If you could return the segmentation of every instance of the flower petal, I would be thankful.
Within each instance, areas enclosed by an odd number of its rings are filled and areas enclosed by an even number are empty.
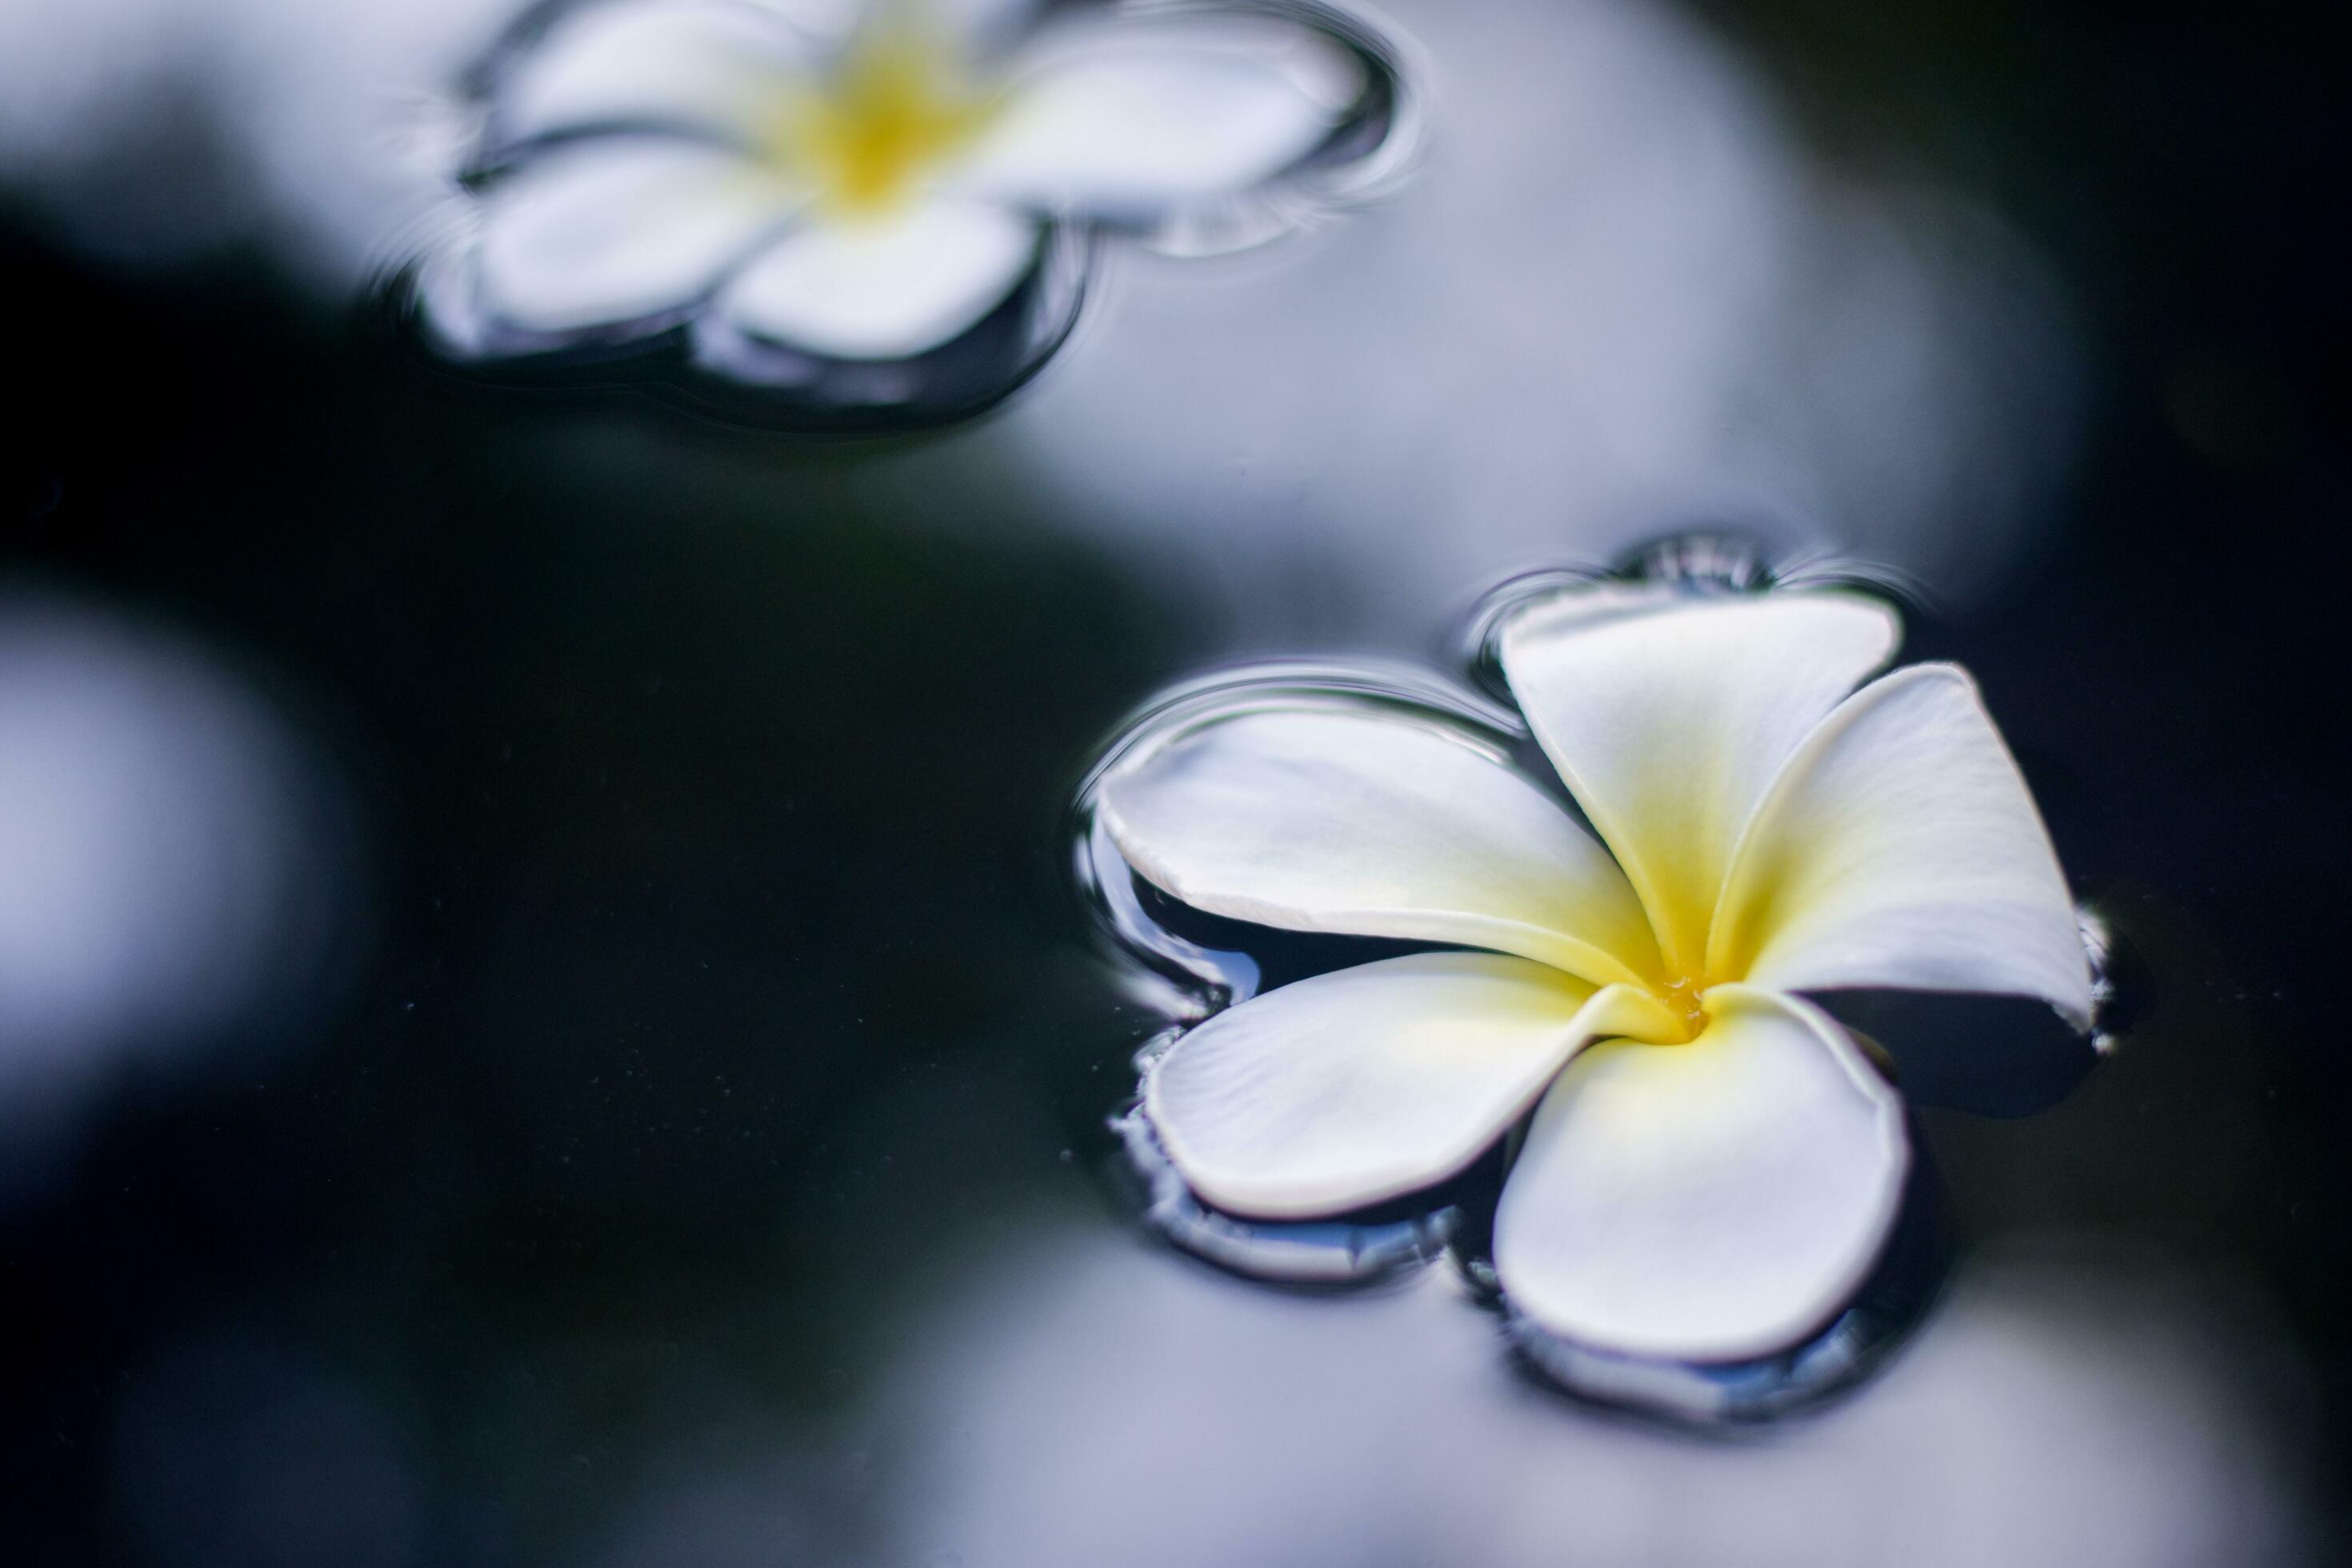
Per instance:
[[[1300,981],[1240,1005],[1193,1028],[1151,1067],[1145,1080],[1144,1107],[1171,1160],[1202,1199],[1238,1213],[1275,1219],[1331,1215],[1425,1187],[1466,1167],[1538,1096],[1562,1063],[1596,1033],[1649,1023],[1656,1004],[1628,987],[1594,988],[1542,964],[1491,953],[1433,952],[1385,960]]]
[[[2030,793],[1968,675],[1952,665],[1918,665],[1887,676],[1848,699],[1797,751],[1755,816],[1730,875],[1710,954],[1711,970],[1780,988],[1890,987],[2022,994],[2045,999],[2080,1028],[2092,1021],[2091,975],[2065,879]]]
[[[1137,872],[1177,899],[1210,912],[1286,929],[1459,943],[1519,954],[1600,983],[1654,980],[1658,959],[1640,907],[1623,876],[1598,844],[1531,781],[1465,733],[1397,714],[1293,708],[1223,718],[1169,742],[1107,779],[1100,800],[1110,834]]]
[[[1193,16],[1150,20],[1076,20],[1046,28],[1021,54],[1003,110],[955,175],[958,188],[1047,209],[1115,218],[1149,218],[1184,200],[1244,190],[1276,174],[1311,152],[1346,115],[1366,85],[1361,62],[1333,40],[1309,28],[1265,16]]]
[[[1712,913],[1738,837],[1787,755],[1855,683],[1891,656],[1899,636],[1895,613],[1880,601],[1844,593],[1786,591],[1735,597],[1695,598],[1644,587],[1593,587],[1566,592],[1520,610],[1504,627],[1500,649],[1503,668],[1539,742],[1640,893],[1675,974],[1698,979]]]
[[[634,137],[577,143],[547,150],[497,184],[488,195],[477,261],[484,305],[496,319],[530,331],[562,331],[651,321],[681,312],[703,297],[728,269],[792,216],[803,194],[729,153],[681,141]]]
[[[1496,1265],[1507,1299],[1538,1326],[1582,1343],[1633,1354],[1695,1361],[1745,1360],[1792,1346],[1829,1320],[1865,1279],[1899,1208],[1909,1157],[1899,1100],[1836,1025],[1807,1002],[1759,990],[1729,985],[1707,993],[1712,1022],[1695,1042],[1675,1047],[1608,1040],[1581,1052],[1546,1095],[1503,1193],[1496,1222]]]
[[[835,358],[872,360],[904,358],[949,342],[978,321],[1016,289],[1038,258],[1041,234],[1034,220],[1002,209],[936,198],[871,220],[815,222],[788,236],[734,277],[716,304],[728,322],[753,335]]]
[[[621,126],[658,127],[713,136],[749,149],[762,142],[783,94],[818,65],[821,37],[774,8],[730,0],[614,0],[576,8],[557,20],[542,36],[521,42],[501,69],[491,89],[492,144],[503,146],[539,136]]]

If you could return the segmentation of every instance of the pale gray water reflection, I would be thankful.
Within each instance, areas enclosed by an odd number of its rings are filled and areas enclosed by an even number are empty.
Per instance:
[[[1930,1568],[2200,1568],[2311,1563],[2315,1482],[2302,1458],[2312,1412],[2259,1304],[2150,1257],[2052,1236],[2000,1247],[1964,1265],[1935,1320],[1863,1398],[1744,1440],[1706,1443],[1571,1408],[1507,1369],[1487,1319],[1462,1311],[1448,1274],[1336,1301],[1234,1289],[1206,1270],[1178,1269],[1115,1232],[1075,1227],[971,1269],[901,1352],[883,1402],[836,1441],[847,1451],[898,1456],[872,1502],[889,1522],[868,1561],[1011,1568],[1356,1563],[1609,1564],[1613,1568],[1880,1568],[1894,1562]]]
[[[1416,0],[1392,9],[1423,47],[1435,98],[1424,165],[1410,185],[1332,233],[1205,268],[1129,253],[1098,278],[1074,349],[989,427],[871,470],[865,482],[938,527],[1020,537],[1042,527],[1107,541],[1141,574],[1181,574],[1205,626],[1245,648],[1312,641],[1412,649],[1497,575],[1572,554],[1603,557],[1673,520],[1716,519],[1769,530],[1789,544],[1885,560],[1963,602],[2019,566],[2073,452],[2078,369],[2071,306],[2033,249],[1968,194],[1925,177],[1849,174],[1804,146],[1753,68],[1685,15],[1648,0],[1559,6],[1524,0],[1465,10]],[[149,262],[257,245],[325,300],[346,299],[447,226],[443,174],[466,143],[446,88],[508,21],[510,8],[481,0],[358,11],[256,0],[197,8],[181,0],[98,0],[89,6],[14,8],[0,24],[0,174],[93,252]],[[648,453],[708,475],[709,453]]]
[[[83,1102],[139,1070],[163,1071],[188,1051],[284,1037],[312,1016],[356,927],[353,847],[331,778],[308,745],[295,738],[286,710],[180,630],[50,591],[0,588],[0,1207],[70,1148]]]
[[[238,250],[265,258],[296,289],[320,302],[344,299],[429,220],[438,202],[437,170],[455,129],[436,105],[447,79],[496,31],[507,9],[496,0],[421,0],[398,5],[320,5],[291,0],[108,0],[64,5],[42,1],[0,8],[0,187],[30,204],[72,246],[117,267],[171,269]]]
[[[2078,374],[2069,304],[2033,248],[1967,195],[1932,182],[1848,176],[1801,146],[1764,84],[1707,32],[1663,5],[1513,2],[1475,8],[1401,4],[1395,14],[1426,46],[1437,100],[1426,166],[1411,188],[1352,222],[1343,242],[1292,247],[1192,280],[1140,257],[1109,269],[1085,326],[1105,352],[1075,352],[988,430],[941,447],[891,476],[913,498],[1017,465],[1028,491],[957,500],[950,513],[1023,524],[1034,517],[1108,539],[1142,568],[1198,584],[1213,625],[1239,647],[1415,648],[1496,577],[1570,556],[1604,558],[1675,521],[1710,520],[1768,531],[1784,546],[1879,559],[1964,602],[2018,564],[2071,457]]]

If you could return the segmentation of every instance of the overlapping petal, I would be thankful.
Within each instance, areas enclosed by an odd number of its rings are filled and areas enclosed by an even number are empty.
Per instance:
[[[1710,994],[1711,1023],[1695,1042],[1677,1047],[1605,1041],[1579,1054],[1545,1096],[1503,1194],[1496,1223],[1496,1266],[1509,1300],[1537,1325],[1580,1342],[1643,1355],[1699,1361],[1742,1360],[1787,1348],[1824,1324],[1867,1277],[1899,1207],[1909,1160],[1899,1100],[1833,1022],[1804,1001],[1748,987],[1723,987]]]
[[[1278,1219],[1325,1215],[1426,1187],[1468,1165],[1534,1100],[1565,1061],[1596,1034],[1642,1028],[1657,1021],[1656,1004],[1630,987],[1595,988],[1545,965],[1494,953],[1436,952],[1381,961],[1296,983],[1221,1013],[1180,1039],[1147,1075],[1144,1106],[1171,1160],[1203,1199],[1238,1213]]]
[[[1805,741],[1758,812],[1728,879],[1709,964],[1759,984],[1794,989],[1874,986],[2015,994],[2044,998],[2079,1027],[2089,1026],[2091,978],[2064,878],[2027,787],[1966,673],[1949,665],[1920,665],[1887,676],[1850,698]]]
[[[1390,711],[1336,709],[1268,710],[1220,720],[1164,743],[1106,780],[1100,806],[1111,835],[1136,871],[1174,897],[1206,911],[1281,928],[1423,940],[1488,948],[1547,963],[1596,983],[1654,983],[1659,960],[1639,904],[1618,867],[1554,800],[1494,752],[1460,732]]]
[[[1085,18],[1050,26],[1024,48],[1002,112],[953,177],[958,188],[1052,212],[1114,218],[1152,218],[1176,204],[1246,189],[1299,161],[1325,139],[1363,92],[1366,76],[1359,58],[1327,36],[1273,16],[1240,14],[1171,16],[1153,20]]]
[[[787,236],[734,276],[715,304],[719,316],[740,331],[845,360],[907,357],[951,340],[978,321],[1016,288],[1036,262],[1041,235],[1035,220],[998,207],[938,198],[899,210],[853,220],[813,224]]]
[[[570,10],[502,63],[493,102],[493,136],[505,146],[538,137],[617,128],[662,129],[718,139],[748,150],[759,147],[772,134],[780,94],[820,67],[824,40],[813,17],[797,17],[791,9],[739,0],[607,0]]]
[[[484,304],[495,319],[527,331],[558,332],[630,323],[681,311],[705,296],[730,268],[789,221],[806,199],[805,190],[723,150],[675,139],[646,138],[572,144],[547,151],[499,181],[488,198],[476,260]]]
[[[1855,684],[1891,656],[1900,635],[1893,611],[1878,601],[1843,593],[1805,591],[1701,599],[1652,587],[1578,589],[1530,605],[1506,624],[1499,647],[1505,673],[1539,741],[1641,895],[1671,969],[1696,979],[1706,951],[1708,925],[1736,841],[1786,757]]]

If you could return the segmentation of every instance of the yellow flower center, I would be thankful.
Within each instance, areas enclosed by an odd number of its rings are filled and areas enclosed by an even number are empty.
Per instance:
[[[778,115],[772,142],[774,162],[816,184],[822,200],[841,216],[872,216],[898,205],[919,187],[922,174],[972,141],[1001,108],[1002,97],[977,85],[940,36],[901,15],[863,29],[825,79],[792,95]]]
[[[1708,1016],[1704,1005],[1704,985],[1687,976],[1675,979],[1660,995],[1660,1000],[1680,1026],[1687,1029],[1681,1041],[1668,1043],[1685,1043],[1697,1037],[1706,1026]]]

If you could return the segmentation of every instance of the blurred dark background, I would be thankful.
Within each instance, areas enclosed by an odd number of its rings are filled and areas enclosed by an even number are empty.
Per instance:
[[[1149,1018],[1121,1003],[1066,885],[1062,811],[1096,744],[1157,685],[1205,662],[1275,645],[1330,653],[1325,608],[1240,636],[1214,592],[1131,559],[1117,536],[1018,524],[1057,500],[1047,457],[925,436],[836,447],[730,428],[629,393],[530,396],[488,390],[413,359],[366,309],[320,301],[268,246],[237,243],[155,267],[90,257],[32,199],[0,195],[0,276],[15,313],[0,526],[0,608],[214,661],[292,748],[306,900],[250,1005],[184,1024],[172,1050],[121,1050],[0,1118],[0,1562],[15,1564],[947,1562],[906,1531],[945,1488],[924,1433],[973,1418],[904,1392],[908,1337],[988,1357],[995,1342],[951,1315],[991,1260],[1066,1230],[1115,1247],[1125,1223],[1089,1170]],[[2088,1505],[2162,1511],[2168,1487],[2215,1489],[2178,1562],[2334,1561],[2352,1386],[2343,1127],[2352,1084],[2334,1005],[2352,850],[2338,764],[2346,500],[2340,251],[2331,241],[2348,128],[2338,67],[2302,15],[2198,7],[1707,3],[1699,18],[1754,66],[1828,167],[1921,171],[1993,206],[2041,251],[2072,299],[2084,395],[2072,459],[1979,592],[1915,614],[1908,654],[1969,663],[2032,778],[2069,870],[2153,976],[2144,1017],[2058,1109],[2021,1121],[1927,1112],[1967,1248],[2025,1245],[2108,1287],[2126,1381],[2193,1352],[2229,1418],[2179,1409],[2265,1457],[2252,1502],[2191,1456]],[[1033,1509],[1149,1514],[1151,1473],[1109,1500],[1068,1471],[1035,1479]],[[1846,1561],[1838,1554],[1720,1553],[1660,1508],[1661,1537],[1611,1561]],[[1414,1563],[1423,1548],[1316,1537],[1265,1546],[1266,1563]],[[2074,1554],[2085,1520],[2028,1521],[2021,1540]],[[954,1560],[1062,1562],[981,1534]],[[2191,1306],[2147,1330],[2148,1279]],[[1453,628],[1432,617],[1395,639],[1436,651]],[[1070,352],[1118,353],[1116,321]]]

